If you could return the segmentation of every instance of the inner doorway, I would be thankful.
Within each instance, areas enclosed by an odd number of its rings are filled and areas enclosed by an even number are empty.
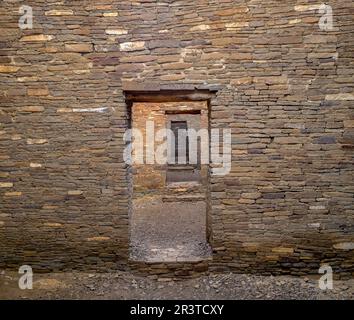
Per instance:
[[[202,137],[198,134],[208,132],[209,121],[207,101],[179,101],[177,102],[133,102],[131,106],[131,126],[133,130],[133,158],[131,179],[132,183],[132,211],[130,217],[130,258],[135,261],[156,262],[194,262],[208,259],[211,255],[211,250],[207,240],[207,201],[208,163],[201,162],[201,155]],[[197,141],[191,141],[190,131],[196,132]],[[165,161],[159,159],[163,153]]]

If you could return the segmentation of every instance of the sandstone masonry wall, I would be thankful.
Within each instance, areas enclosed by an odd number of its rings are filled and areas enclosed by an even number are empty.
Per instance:
[[[0,268],[30,264],[37,270],[79,268],[102,270],[127,267],[129,244],[129,192],[126,166],[123,160],[123,135],[128,125],[128,112],[123,90],[203,89],[218,88],[217,95],[210,101],[210,123],[212,128],[232,128],[232,169],[229,175],[209,178],[211,242],[215,254],[209,265],[210,270],[232,270],[245,272],[304,273],[318,270],[321,263],[329,263],[337,274],[353,275],[354,178],[353,173],[354,119],[354,59],[354,3],[344,0],[329,1],[333,10],[334,30],[322,31],[318,24],[321,15],[315,1],[225,0],[169,1],[71,1],[37,0],[25,2],[33,8],[33,29],[21,30],[18,25],[20,1],[0,1]]]

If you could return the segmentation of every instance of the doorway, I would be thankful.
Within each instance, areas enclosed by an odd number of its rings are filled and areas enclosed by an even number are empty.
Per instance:
[[[131,164],[132,198],[130,220],[130,259],[134,261],[155,262],[196,262],[211,258],[211,249],[207,239],[208,222],[207,215],[207,201],[209,164],[201,161],[201,155],[202,131],[208,135],[209,122],[208,101],[155,101],[142,102],[138,101],[131,104],[131,127],[135,133],[132,153],[133,159],[138,160]],[[191,136],[190,131],[197,134]],[[162,154],[165,161],[160,160]],[[191,137],[197,139],[191,142]]]

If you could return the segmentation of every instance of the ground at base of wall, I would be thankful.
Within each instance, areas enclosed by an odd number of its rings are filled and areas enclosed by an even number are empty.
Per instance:
[[[206,206],[205,201],[183,201],[186,200],[163,202],[163,196],[154,195],[156,196],[144,196],[133,200],[133,212],[130,220],[131,230],[131,259],[135,261],[158,262],[196,262],[208,259],[211,255],[211,249],[206,240]]]
[[[159,299],[273,299],[354,299],[354,280],[345,281],[339,280],[334,280],[332,290],[323,291],[318,287],[318,277],[262,276],[226,273],[204,275],[198,278],[176,281],[154,277],[142,277],[134,275],[128,272],[102,273],[91,274],[87,273],[51,273],[34,275],[32,290],[20,290],[18,286],[19,274],[12,271],[0,271],[0,299]]]

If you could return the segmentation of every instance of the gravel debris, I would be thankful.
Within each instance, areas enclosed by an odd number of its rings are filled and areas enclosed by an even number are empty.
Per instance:
[[[160,282],[158,278],[137,276],[128,272],[100,273],[93,276],[86,273],[56,273],[35,275],[33,286],[33,290],[19,290],[18,285],[19,275],[12,271],[8,271],[0,276],[0,299],[137,299],[150,299],[154,300],[173,299],[190,299],[194,300],[203,299],[224,299],[229,300],[242,299],[268,299],[272,300],[287,299],[308,299],[312,300],[323,299],[348,299],[353,300],[354,294],[354,280],[334,280],[333,289],[324,291],[318,288],[318,277],[263,276],[227,273],[203,275],[198,278],[175,281]]]

